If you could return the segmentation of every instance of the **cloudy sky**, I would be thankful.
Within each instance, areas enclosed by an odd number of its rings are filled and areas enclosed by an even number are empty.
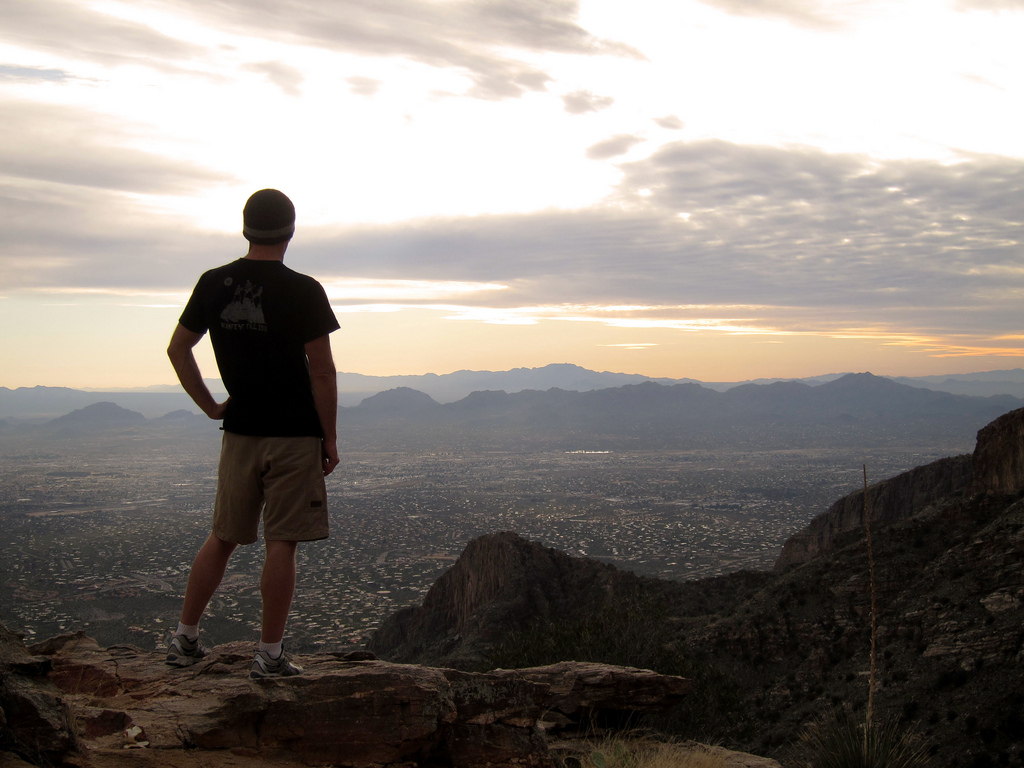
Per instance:
[[[169,0],[0,0],[0,386],[140,386],[174,382],[163,350],[189,292],[201,271],[244,254],[240,208],[256,188],[279,187],[296,202],[299,228],[285,262],[323,281],[343,327],[333,338],[339,370],[378,375],[504,369],[566,361],[594,369],[724,381],[870,370],[878,374],[917,375],[1024,367],[1024,0]],[[210,377],[217,373],[204,341],[199,360]]]

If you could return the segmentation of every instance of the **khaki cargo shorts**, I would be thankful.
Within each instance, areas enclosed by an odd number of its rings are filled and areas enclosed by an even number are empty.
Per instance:
[[[318,540],[328,537],[328,519],[320,437],[258,437],[225,432],[223,436],[212,532],[221,539],[238,544],[250,544],[256,541],[262,513],[265,540],[300,541]]]

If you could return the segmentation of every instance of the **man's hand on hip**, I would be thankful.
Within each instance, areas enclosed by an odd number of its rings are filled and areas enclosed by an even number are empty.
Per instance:
[[[322,455],[323,475],[326,476],[330,474],[340,462],[336,441],[326,439],[322,441]]]

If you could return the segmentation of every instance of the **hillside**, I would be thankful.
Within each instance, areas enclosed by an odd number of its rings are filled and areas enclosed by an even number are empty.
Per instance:
[[[802,545],[800,556],[783,557],[773,573],[744,573],[681,584],[641,579],[582,558],[573,558],[505,532],[471,542],[458,562],[431,588],[422,605],[394,614],[369,644],[380,656],[400,661],[483,668],[509,656],[509,641],[526,664],[545,662],[536,654],[561,653],[583,661],[622,651],[621,638],[646,621],[646,635],[669,641],[675,651],[667,656],[647,646],[641,630],[632,642],[635,659],[703,671],[721,693],[702,700],[708,708],[729,707],[720,717],[708,717],[697,724],[730,746],[783,759],[792,751],[794,735],[823,710],[845,704],[864,710],[870,664],[870,594],[865,533],[852,510],[863,509],[862,492],[840,501],[794,540],[816,540],[813,551]],[[1024,521],[1024,479],[1020,459],[1024,409],[1007,414],[981,432],[974,455],[941,461],[870,488],[878,601],[879,666],[875,708],[880,717],[897,718],[928,741],[937,766],[1020,764],[1024,742]],[[636,616],[619,621],[623,605],[638,605]],[[569,633],[577,640],[559,645],[550,638]]]

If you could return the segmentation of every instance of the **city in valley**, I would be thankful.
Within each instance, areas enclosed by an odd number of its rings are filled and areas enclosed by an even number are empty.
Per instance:
[[[861,487],[865,464],[871,483],[945,456],[971,451],[973,445],[891,446],[874,452],[841,447],[798,450],[618,450],[612,445],[510,452],[486,449],[436,451],[344,447],[341,466],[327,479],[332,531],[328,540],[299,545],[299,582],[286,642],[297,652],[342,650],[357,645],[393,611],[417,602],[475,536],[506,530],[573,555],[598,559],[646,576],[684,581],[738,570],[771,568],[784,540],[839,498]],[[150,650],[162,646],[176,622],[191,560],[208,533],[215,488],[219,432],[213,427],[198,431],[134,430],[59,435],[7,430],[0,432],[0,516],[6,533],[0,540],[0,621],[30,642],[80,630],[105,645],[128,643]],[[260,614],[259,575],[263,553],[260,544],[239,548],[202,624],[208,645],[256,638]]]

